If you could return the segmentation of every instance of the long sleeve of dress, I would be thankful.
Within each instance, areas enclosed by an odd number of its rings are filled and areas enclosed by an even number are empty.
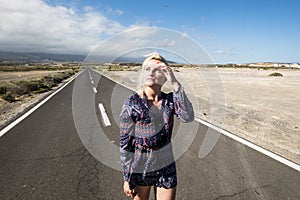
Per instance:
[[[123,173],[124,181],[125,181],[129,182],[131,174],[131,165],[133,157],[135,147],[134,143],[135,137],[134,138],[135,124],[131,115],[131,107],[129,99],[126,99],[123,105],[122,110],[120,116],[120,148],[121,162],[123,169]]]
[[[174,92],[173,95],[173,99],[175,111],[176,116],[183,122],[190,122],[194,120],[194,112],[192,104],[189,100],[184,91],[183,87],[180,84],[178,91]]]

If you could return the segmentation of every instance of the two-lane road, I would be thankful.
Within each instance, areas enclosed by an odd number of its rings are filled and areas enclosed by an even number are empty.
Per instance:
[[[78,133],[73,119],[74,109],[72,105],[72,100],[74,80],[34,112],[0,138],[0,199],[127,199],[122,192],[122,172],[104,165],[87,151]],[[198,158],[199,149],[208,128],[200,123],[196,137],[188,150],[177,160],[178,176],[179,181],[177,192],[177,199],[276,199],[300,199],[300,172],[299,172],[229,138],[222,135],[211,153],[203,159]],[[120,107],[114,107],[115,104],[121,106],[125,96],[130,94],[131,92],[92,70],[86,69],[76,79],[76,85],[82,87],[82,95],[94,95],[94,104],[88,105],[94,109],[101,128],[107,137],[114,145],[118,146],[119,135],[118,122],[115,118]],[[105,126],[101,117],[98,106],[102,102],[112,126]],[[118,95],[113,92],[118,86]],[[91,133],[96,131],[91,126]],[[81,99],[86,97],[79,94]],[[114,105],[111,98],[114,98]]]

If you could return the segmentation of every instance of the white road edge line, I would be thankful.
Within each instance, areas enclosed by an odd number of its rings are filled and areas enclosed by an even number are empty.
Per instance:
[[[230,138],[247,146],[265,155],[269,156],[269,157],[278,161],[298,171],[300,171],[300,165],[278,155],[255,144],[250,142],[231,133],[225,130],[210,123],[198,118],[195,118],[195,120],[202,124],[203,124],[212,129]]]
[[[81,72],[76,75],[72,78],[66,83],[57,90],[51,94],[35,106],[25,113],[18,118],[14,121],[5,127],[0,131],[0,137],[1,137],[5,134],[11,129],[27,117],[36,110],[50,99],[64,88],[70,83],[79,75],[85,70],[82,70]]]
[[[103,123],[105,127],[110,126],[111,126],[111,123],[109,119],[102,103],[100,103],[98,104],[99,108],[102,118]]]
[[[230,138],[247,146],[267,156],[294,169],[300,172],[300,165],[287,159],[276,154],[253,143],[250,142],[231,133],[212,124],[201,119],[197,118],[195,118],[196,121],[211,128],[216,131]],[[114,82],[119,84],[128,89],[132,91],[132,89],[125,85],[108,77],[93,69],[90,69],[102,76],[104,76]]]

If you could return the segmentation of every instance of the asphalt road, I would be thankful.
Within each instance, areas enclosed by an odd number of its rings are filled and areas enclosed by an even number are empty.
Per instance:
[[[94,142],[104,133],[111,145],[118,149],[118,143],[119,133],[117,116],[124,98],[132,92],[116,84],[92,70],[86,70],[73,81],[28,117],[0,138],[0,199],[127,199],[122,190],[123,181],[121,171],[109,167],[110,163],[102,164],[101,156],[113,157],[119,153],[108,151],[106,146],[100,142],[100,155],[88,145]],[[177,199],[278,199],[300,199],[300,173],[293,169],[272,159],[225,136],[221,135],[214,149],[205,157],[201,159],[198,156],[200,147],[208,128],[199,124],[196,136],[189,147],[177,161],[178,176]],[[112,125],[105,127],[98,109],[98,102],[103,103]],[[94,119],[99,124],[101,131],[97,130]],[[77,96],[74,96],[74,89],[75,85],[77,89]],[[79,100],[81,104],[75,104],[74,98]],[[88,124],[84,127],[79,127],[79,123]],[[78,108],[87,111],[78,113]],[[80,122],[75,120],[79,117],[83,117]],[[81,133],[85,133],[90,136],[86,138]],[[96,93],[93,87],[97,82]],[[177,122],[175,129],[181,125]],[[87,112],[91,107],[93,112]]]

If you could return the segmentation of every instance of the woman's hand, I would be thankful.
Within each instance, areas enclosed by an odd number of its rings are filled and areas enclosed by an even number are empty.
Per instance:
[[[133,197],[137,194],[134,192],[134,188],[133,190],[130,189],[129,184],[127,181],[124,181],[124,188],[123,186],[124,192],[128,197],[133,198],[135,198]]]
[[[173,88],[176,92],[177,90],[178,92],[179,86],[180,85],[175,76],[172,69],[171,68],[171,67],[164,65],[165,66],[161,66],[160,69],[164,74],[168,82],[169,81],[173,87]]]

